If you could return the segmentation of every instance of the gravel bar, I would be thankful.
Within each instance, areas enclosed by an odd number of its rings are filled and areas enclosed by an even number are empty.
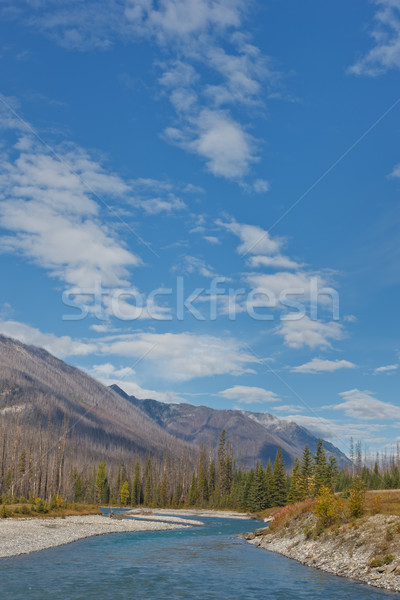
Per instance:
[[[31,519],[27,518],[9,519],[1,519],[0,524],[0,558],[10,557],[42,550],[73,542],[88,537],[110,533],[170,530],[186,527],[184,524],[172,522],[127,519],[117,520],[98,515],[90,515],[88,516],[70,516],[65,518]]]

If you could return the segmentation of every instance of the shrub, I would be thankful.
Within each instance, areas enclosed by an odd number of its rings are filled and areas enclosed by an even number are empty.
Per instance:
[[[350,516],[358,518],[364,515],[365,509],[365,497],[366,491],[364,483],[358,478],[356,478],[350,490],[349,501],[349,506]]]
[[[338,516],[341,505],[340,502],[328,487],[322,486],[316,500],[314,511],[314,514],[317,516],[322,527],[326,527],[332,525],[336,520]]]
[[[387,565],[391,564],[395,559],[395,556],[391,554],[386,554],[383,560],[384,564]]]
[[[25,504],[23,504],[20,509],[21,514],[30,514],[30,511],[27,505]]]
[[[6,505],[7,504],[3,503],[1,508],[0,511],[0,518],[8,518],[9,516],[9,514],[7,510]]]
[[[49,510],[48,506],[46,504],[41,498],[37,498],[34,505],[34,510],[39,513],[47,513]]]
[[[374,558],[370,560],[369,565],[371,568],[379,567],[383,566],[383,561],[381,557],[374,557]]]
[[[271,523],[268,529],[271,533],[286,526],[292,519],[296,519],[303,515],[312,511],[314,504],[314,500],[310,499],[305,500],[297,502],[288,505],[274,512],[274,519]]]

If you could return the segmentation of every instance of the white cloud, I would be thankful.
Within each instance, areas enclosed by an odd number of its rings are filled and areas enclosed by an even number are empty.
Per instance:
[[[88,355],[96,351],[97,347],[95,343],[83,341],[75,340],[68,336],[59,336],[49,333],[43,333],[38,329],[16,321],[0,321],[0,333],[4,335],[18,340],[25,344],[37,346],[45,349],[52,354],[59,358],[65,358],[71,356],[83,356]]]
[[[307,316],[303,316],[301,319],[293,320],[285,320],[282,324],[275,332],[283,336],[285,344],[293,348],[300,348],[307,346],[311,348],[322,347],[331,347],[330,340],[339,340],[344,337],[344,333],[342,325],[335,321],[325,323],[318,320],[313,320]]]
[[[269,183],[267,180],[261,179],[256,179],[253,184],[253,188],[256,193],[265,193],[269,191],[270,187]]]
[[[286,416],[278,417],[283,420],[294,422],[308,430],[316,436],[329,441],[339,447],[348,455],[349,449],[349,445],[347,440],[354,439],[361,439],[366,440],[368,436],[375,435],[375,432],[380,430],[382,426],[370,424],[341,423],[337,421],[315,416],[293,414]]]
[[[152,363],[152,373],[156,373],[160,378],[178,381],[184,381],[199,377],[226,374],[239,375],[254,371],[247,366],[259,362],[254,356],[246,352],[244,345],[232,338],[220,338],[208,335],[197,335],[190,333],[184,333],[176,334],[136,333],[132,334],[115,336],[103,338],[99,345],[100,352],[107,355],[118,355]]]
[[[183,259],[182,263],[174,267],[173,271],[179,274],[191,274],[196,273],[204,277],[213,278],[218,276],[213,267],[205,262],[204,260],[194,256],[186,255]]]
[[[141,205],[144,209],[147,214],[151,215],[155,215],[159,214],[163,212],[170,214],[175,212],[180,211],[186,208],[186,204],[180,199],[170,195],[169,198],[154,198],[146,200],[141,201]]]
[[[361,391],[357,389],[353,389],[339,394],[344,400],[344,402],[328,407],[337,410],[343,410],[347,416],[363,420],[375,420],[373,421],[385,420],[400,419],[400,407],[386,402],[381,401],[374,397],[373,393],[368,391]]]
[[[238,254],[247,254],[249,253],[257,255],[273,255],[278,253],[282,245],[282,240],[270,236],[269,232],[258,226],[238,223],[235,221],[225,222],[221,220],[217,220],[216,224],[236,235],[241,240],[241,244],[238,247]]]
[[[264,267],[290,269],[296,269],[301,268],[302,265],[281,254],[277,254],[276,256],[268,256],[262,255],[250,256],[248,260],[249,263],[252,268]]]
[[[134,23],[139,33],[153,34],[161,43],[168,41],[176,42],[177,40],[191,43],[193,37],[206,33],[210,33],[215,29],[219,31],[233,27],[239,27],[241,23],[242,11],[245,4],[242,0],[163,0],[157,4],[151,0],[128,0],[125,11],[128,21]]]
[[[317,358],[313,358],[312,360],[304,364],[291,368],[291,372],[304,373],[334,372],[337,370],[347,368],[354,368],[357,366],[355,364],[349,361],[345,360],[325,360]]]
[[[214,245],[220,245],[221,243],[221,241],[215,236],[204,236],[204,239],[210,243]]]
[[[391,177],[400,178],[400,164],[394,167],[390,175]]]
[[[124,378],[135,374],[134,368],[130,367],[121,367],[117,368],[112,364],[108,362],[103,364],[93,365],[90,370],[90,373],[94,376],[98,378],[103,377],[120,377]]]
[[[23,136],[18,141],[13,152],[3,155],[0,161],[0,223],[3,228],[12,232],[13,236],[3,236],[0,240],[0,246],[3,251],[21,254],[47,270],[54,276],[71,285],[91,287],[100,279],[105,286],[126,285],[130,268],[141,263],[140,258],[128,250],[111,229],[100,220],[100,205],[96,200],[99,194],[105,194],[109,197],[119,197],[128,191],[128,185],[116,175],[107,173],[101,165],[80,148],[70,146],[60,150],[57,158],[27,137]]]
[[[167,403],[174,403],[183,402],[186,400],[172,391],[165,391],[161,392],[151,389],[142,388],[139,384],[130,379],[135,375],[135,370],[131,367],[117,367],[111,363],[106,363],[94,365],[90,369],[84,368],[83,370],[93,377],[99,380],[105,386],[117,385],[129,395],[132,395],[139,399],[152,399]]]
[[[376,374],[380,374],[384,373],[388,374],[392,373],[398,369],[399,367],[399,365],[394,364],[392,365],[388,365],[379,367],[374,369],[374,373]]]
[[[255,159],[255,142],[253,138],[240,123],[236,121],[227,113],[223,111],[204,108],[196,115],[188,118],[186,123],[182,128],[170,127],[165,129],[166,138],[171,142],[177,144],[190,152],[195,153],[205,159],[207,167],[212,174],[230,179],[240,178],[246,175],[250,165]]]
[[[373,40],[374,45],[370,51],[364,56],[359,59],[354,65],[350,67],[349,72],[358,75],[362,75],[377,76],[390,70],[400,68],[400,0],[373,0],[377,7],[374,17],[374,25],[370,34]]]
[[[91,354],[123,357],[132,359],[132,369],[139,364],[149,372],[149,376],[174,381],[186,381],[195,378],[226,374],[237,375],[255,372],[248,366],[260,362],[254,356],[246,351],[246,346],[233,338],[220,338],[209,335],[197,335],[192,333],[162,334],[139,332],[140,333],[108,335],[87,340],[75,340],[67,336],[58,337],[53,334],[43,333],[37,329],[16,321],[0,321],[0,333],[26,343],[42,347],[60,358]]]
[[[302,411],[304,407],[293,405],[280,405],[272,407],[272,411],[273,410],[277,412],[292,413],[297,413]]]
[[[251,404],[255,403],[276,402],[280,400],[276,393],[259,387],[235,385],[218,393],[225,398],[238,401],[240,403]]]
[[[49,0],[42,0],[38,2],[30,2],[21,10],[14,11],[17,19],[47,35],[63,47],[74,50],[108,49],[118,39],[130,42],[145,39],[157,45],[166,60],[157,61],[163,72],[158,82],[168,94],[177,116],[177,123],[164,131],[168,140],[201,157],[214,175],[232,179],[242,178],[248,171],[250,164],[256,159],[255,142],[238,116],[234,118],[227,105],[262,105],[265,94],[264,84],[269,81],[272,85],[276,77],[259,48],[250,43],[250,37],[243,27],[249,3],[243,0],[129,0],[124,3],[113,0],[88,0],[83,3],[79,0],[70,0],[67,8]],[[267,192],[267,181],[260,179],[253,184],[256,192]]]

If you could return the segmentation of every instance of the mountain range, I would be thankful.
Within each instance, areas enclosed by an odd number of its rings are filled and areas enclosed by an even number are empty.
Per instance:
[[[53,437],[63,432],[70,456],[78,456],[87,463],[104,459],[115,463],[133,456],[141,458],[151,455],[161,456],[164,452],[195,453],[200,445],[216,448],[222,430],[225,429],[227,438],[233,446],[235,458],[250,467],[259,459],[265,464],[268,459],[274,459],[278,447],[282,448],[286,466],[291,467],[295,456],[300,456],[306,443],[314,452],[318,439],[305,428],[294,423],[279,419],[267,413],[256,413],[237,410],[217,410],[209,407],[186,404],[168,404],[150,399],[142,400],[127,394],[117,386],[107,387],[80,370],[56,358],[43,349],[26,345],[13,339],[0,335],[0,431],[10,435],[11,426],[23,427],[24,435],[34,443],[41,431],[51,428]],[[345,454],[328,442],[323,442],[327,453],[335,456],[340,466],[347,461]]]
[[[236,458],[249,465],[253,465],[257,460],[262,460],[264,465],[269,459],[273,460],[279,447],[281,447],[285,462],[289,467],[293,464],[295,456],[300,457],[306,444],[314,453],[318,440],[311,432],[293,422],[280,419],[268,413],[259,413],[237,410],[218,410],[205,406],[196,406],[184,403],[174,404],[168,404],[151,399],[141,400],[133,396],[128,396],[118,385],[112,385],[111,388],[143,412],[165,431],[198,446],[202,445],[216,447],[222,430],[226,429],[226,434],[235,449]],[[337,459],[339,466],[347,462],[347,457],[330,442],[324,441],[324,447],[328,457],[331,453]]]

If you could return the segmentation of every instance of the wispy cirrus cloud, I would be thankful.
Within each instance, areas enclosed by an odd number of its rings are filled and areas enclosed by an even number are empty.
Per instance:
[[[392,365],[387,365],[378,367],[374,369],[374,374],[391,374],[398,370],[399,366],[400,365],[394,364],[390,364]]]
[[[145,40],[157,46],[165,58],[157,63],[161,71],[159,83],[175,110],[175,121],[163,129],[165,139],[200,157],[212,175],[236,180],[244,178],[248,174],[251,164],[258,159],[258,143],[249,129],[249,108],[263,106],[266,86],[275,86],[279,76],[271,67],[270,62],[252,42],[244,23],[253,3],[240,0],[129,0],[122,2],[115,0],[86,1],[70,0],[67,7],[48,0],[33,3],[29,2],[7,14],[42,33],[66,49],[78,51],[101,50],[105,51],[121,39],[126,43]],[[269,189],[267,180],[256,179],[248,188],[257,193],[264,193]],[[241,107],[247,110],[238,114]]]
[[[98,201],[98,194],[108,197],[109,202],[126,194],[129,187],[120,177],[105,170],[102,165],[81,148],[71,144],[59,147],[56,156],[28,135],[20,135],[16,144],[3,154],[0,160],[0,226],[13,235],[3,235],[0,239],[1,251],[20,254],[47,270],[68,285],[90,287],[99,279],[107,286],[127,286],[130,269],[141,264],[141,258],[126,248],[124,243],[101,217],[101,205]]]
[[[351,369],[356,367],[355,363],[345,360],[329,360],[325,359],[313,358],[312,360],[306,363],[291,368],[291,372],[302,373],[306,373],[308,374],[313,373],[330,372],[334,372],[341,369]]]
[[[365,55],[360,57],[348,70],[351,73],[357,75],[378,76],[392,69],[400,69],[400,0],[374,0],[377,9],[374,16],[374,21],[370,31],[370,35],[373,41],[373,46]]]
[[[219,392],[219,395],[227,399],[235,400],[240,403],[251,404],[256,403],[260,404],[268,402],[276,402],[280,400],[279,396],[275,392],[258,387],[250,386],[237,385]]]
[[[36,345],[44,348],[60,358],[88,355],[106,356],[109,363],[111,356],[134,361],[140,360],[141,369],[147,372],[149,377],[169,381],[188,381],[193,379],[227,374],[236,376],[254,372],[253,366],[261,361],[248,352],[246,344],[232,337],[219,337],[211,335],[186,332],[182,333],[166,333],[140,332],[125,334],[118,333],[80,340],[42,332],[38,329],[17,321],[0,321],[0,332],[28,344]],[[121,374],[114,379],[121,379]]]
[[[356,418],[362,420],[385,420],[400,419],[400,406],[378,400],[373,393],[369,391],[363,391],[356,388],[339,394],[343,398],[344,402],[327,407],[336,410],[343,410],[348,417]]]

